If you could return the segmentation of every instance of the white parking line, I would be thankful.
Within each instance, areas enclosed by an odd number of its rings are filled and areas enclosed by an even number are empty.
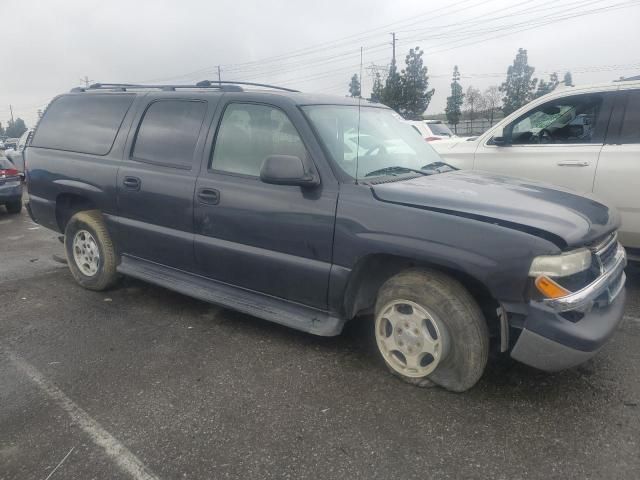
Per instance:
[[[624,318],[624,320],[631,321],[635,322],[640,323],[640,318],[627,315],[625,315]]]
[[[16,354],[9,352],[9,358],[16,367],[30,379],[52,400],[69,415],[74,422],[92,439],[94,443],[103,449],[106,454],[113,459],[122,470],[136,480],[159,480],[140,460],[87,413],[75,403],[61,390],[42,375],[38,370]]]

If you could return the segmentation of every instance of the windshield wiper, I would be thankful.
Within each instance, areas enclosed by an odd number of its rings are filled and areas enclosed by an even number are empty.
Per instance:
[[[441,161],[437,161],[426,165],[420,168],[424,171],[439,173],[442,173],[459,170],[459,169],[450,164]]]
[[[364,176],[366,177],[378,175],[397,175],[402,172],[413,172],[418,173],[422,175],[429,175],[429,173],[425,171],[402,166],[391,166],[369,172]]]

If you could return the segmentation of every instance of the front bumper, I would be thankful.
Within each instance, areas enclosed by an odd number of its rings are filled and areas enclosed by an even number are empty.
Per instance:
[[[610,242],[594,252],[601,266],[601,274],[594,282],[582,289],[563,298],[530,303],[521,333],[511,352],[512,358],[545,371],[558,371],[578,365],[593,357],[612,336],[623,318],[626,293],[624,289],[626,258],[624,250],[616,241],[614,245]]]

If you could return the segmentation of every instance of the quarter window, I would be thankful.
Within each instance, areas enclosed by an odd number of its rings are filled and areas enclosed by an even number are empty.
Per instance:
[[[512,124],[511,135],[511,143],[515,145],[550,144],[569,144],[602,143],[602,134],[599,130],[598,118],[602,104],[602,95],[581,95],[580,96],[560,98],[538,106]]]
[[[190,169],[193,164],[196,145],[206,112],[206,102],[182,100],[161,100],[152,103],[147,109],[139,126],[133,149],[132,156],[135,160],[163,165],[177,168]]]
[[[32,142],[32,146],[97,155],[105,155],[109,153],[124,118],[135,97],[131,94],[102,94],[82,93],[62,96],[53,101],[47,109],[38,126]]]
[[[230,104],[225,110],[217,135],[211,166],[215,170],[254,176],[259,176],[261,167],[265,158],[271,155],[293,155],[303,159],[306,155],[306,150],[302,141],[290,120],[281,110],[270,106],[253,104]]]
[[[626,106],[625,114],[620,134],[620,143],[624,144],[635,143],[640,143],[640,92],[632,92],[628,94]]]

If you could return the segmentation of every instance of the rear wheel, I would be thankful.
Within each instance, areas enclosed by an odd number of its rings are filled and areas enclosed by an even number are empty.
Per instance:
[[[487,362],[489,340],[486,322],[478,305],[468,291],[456,280],[438,271],[423,269],[410,269],[391,278],[380,288],[375,311],[375,337],[379,352],[392,373],[409,383],[420,386],[439,385],[451,391],[462,392],[472,387],[480,378]]]
[[[22,201],[23,200],[19,199],[14,201],[6,203],[6,208],[9,214],[18,214],[21,212],[22,208]]]
[[[112,241],[99,211],[92,210],[77,213],[71,217],[65,228],[65,247],[68,265],[76,281],[85,288],[92,290],[105,290],[114,284],[117,279],[116,264],[116,256]]]

